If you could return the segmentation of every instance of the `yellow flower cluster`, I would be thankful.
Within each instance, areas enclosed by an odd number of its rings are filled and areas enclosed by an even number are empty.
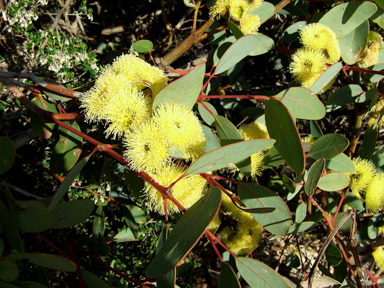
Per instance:
[[[230,16],[240,23],[240,28],[244,35],[256,33],[261,24],[261,20],[259,16],[251,14],[250,11],[259,7],[263,0],[217,0],[214,6],[210,10],[210,16],[213,20],[218,14],[224,13],[228,10]]]
[[[384,269],[384,253],[383,246],[379,246],[378,249],[373,252],[372,251],[372,255],[374,259],[374,260],[379,267],[380,269]]]
[[[253,251],[259,243],[263,229],[262,225],[255,220],[250,213],[244,211],[236,207],[236,206],[227,195],[223,193],[222,196],[222,211],[236,222],[236,225],[232,226],[226,226],[220,230],[219,235],[221,240],[234,254],[239,255],[246,255]]]
[[[143,60],[133,55],[122,55],[116,59],[112,65],[106,67],[96,81],[95,85],[91,90],[84,94],[81,107],[85,109],[85,119],[89,122],[96,122],[105,121],[109,126],[105,132],[107,137],[113,134],[113,138],[122,136],[130,127],[149,119],[151,115],[151,105],[152,101],[149,96],[145,95],[141,90],[147,87],[151,89],[153,97],[167,84],[167,79],[163,71],[147,63]]]
[[[366,203],[366,209],[375,213],[380,211],[384,206],[384,173],[376,172],[374,165],[366,160],[365,160],[358,157],[352,160],[355,166],[355,172],[347,174],[349,176],[350,184],[350,188],[351,192]]]
[[[370,41],[369,41],[367,46],[363,54],[357,63],[359,67],[364,68],[374,65],[378,62],[378,58],[382,48],[382,38],[380,34],[376,33],[375,34],[378,40]]]
[[[141,59],[133,55],[124,55],[119,57],[109,66],[104,69],[96,81],[95,86],[82,97],[82,106],[85,110],[86,121],[93,122],[105,121],[109,125],[105,131],[106,135],[116,137],[124,136],[123,143],[126,149],[124,155],[132,169],[145,172],[161,185],[167,187],[182,176],[187,171],[176,163],[174,157],[181,158],[187,161],[192,161],[204,154],[205,140],[203,131],[198,119],[191,110],[181,104],[162,103],[152,112],[152,99],[150,93],[144,93],[142,89],[149,88],[154,96],[166,85],[167,79],[163,72],[159,69],[150,65]],[[173,197],[177,200],[186,208],[190,207],[201,198],[207,183],[205,179],[199,175],[190,175],[177,182],[171,190]],[[161,214],[165,214],[163,195],[147,182],[145,190],[152,208]],[[167,199],[167,207],[168,213],[174,213],[180,209]]]
[[[377,122],[384,107],[384,99],[380,99],[375,105],[369,115],[368,122],[368,127],[373,129],[376,124],[376,122],[379,128],[380,128],[384,127],[384,117],[382,117],[378,123]]]
[[[327,63],[330,64],[334,64],[338,62],[340,58],[340,47],[335,33],[325,25],[318,23],[314,23],[308,25],[302,29],[301,34],[300,32],[301,41],[304,47],[298,50],[292,57],[292,61],[290,65],[290,70],[295,79],[300,82],[303,87],[309,89],[314,84],[324,71],[328,69]],[[334,79],[318,93],[323,93],[333,85],[335,79]]]
[[[267,129],[265,125],[258,123],[255,121],[251,123],[243,125],[239,128],[239,132],[241,136],[242,136],[244,140],[265,139],[270,139]],[[267,149],[260,151],[255,154],[251,155],[251,176],[253,177],[261,175],[263,164],[264,164],[263,159],[265,154],[271,147],[267,148]]]

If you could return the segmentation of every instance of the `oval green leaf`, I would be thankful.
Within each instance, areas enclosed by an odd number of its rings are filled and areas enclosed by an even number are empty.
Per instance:
[[[320,19],[319,23],[326,25],[333,30],[338,38],[341,38],[347,35],[359,26],[368,19],[376,12],[377,8],[375,4],[370,2],[350,2],[341,4],[335,7],[329,11]]]
[[[317,139],[315,143],[311,147],[307,156],[316,160],[323,157],[326,161],[338,155],[344,151],[348,147],[349,143],[348,139],[341,135],[337,134],[327,134]]]
[[[379,88],[371,88],[371,89],[362,94],[354,100],[356,101],[354,102],[360,103],[364,103],[364,102],[369,100],[373,98],[373,97],[377,95],[378,89]]]
[[[261,33],[256,33],[254,34],[259,40],[259,42],[257,46],[250,52],[249,56],[256,56],[264,54],[271,50],[274,46],[274,40],[271,38]],[[267,2],[263,2],[261,3],[265,3]]]
[[[35,264],[44,267],[52,269],[69,272],[75,272],[77,269],[76,264],[70,260],[64,257],[52,254],[40,253],[36,254],[32,253],[15,253],[8,256],[8,258],[16,260],[26,259]]]
[[[218,138],[217,138],[216,134],[213,134],[210,128],[204,125],[201,125],[202,127],[205,138],[206,145],[204,149],[205,154],[206,153],[212,151],[212,150],[217,149],[221,147],[221,144]]]
[[[85,270],[81,270],[81,276],[84,281],[89,288],[110,288],[112,287],[108,285],[97,276],[94,274],[90,272]]]
[[[85,221],[91,214],[94,208],[94,202],[89,199],[79,199],[67,202],[58,205],[53,209],[52,213],[54,217],[55,222],[52,228],[57,229],[66,228],[74,226]]]
[[[96,237],[100,234],[103,236],[104,235],[105,227],[105,215],[103,211],[103,206],[100,206],[96,209],[95,214],[92,228],[93,236]],[[56,209],[55,207],[55,209],[54,212]],[[60,206],[59,204],[58,206]]]
[[[293,43],[299,40],[300,38],[300,30],[302,29],[308,24],[307,21],[300,21],[293,24],[286,29],[283,34],[282,37],[283,42],[289,44],[289,43]]]
[[[45,119],[32,112],[28,109],[28,114],[31,119],[31,124],[32,128],[38,136],[39,137],[43,139],[48,139],[51,137],[53,128],[55,125],[55,123],[46,123]],[[35,97],[31,102],[40,108],[50,112],[57,113],[58,111],[55,105],[51,102],[49,102],[42,97],[38,98],[39,97]]]
[[[343,153],[342,153],[327,161],[326,166],[326,168],[335,171],[347,173],[353,173],[355,170],[355,166],[353,162],[348,156]]]
[[[228,21],[228,26],[231,31],[233,35],[237,39],[241,38],[243,36],[245,35],[241,32],[241,31],[239,27],[231,21]]]
[[[364,75],[371,83],[375,83],[378,82],[384,78],[384,76],[376,74],[368,73],[364,73]],[[378,64],[371,66],[365,69],[367,69],[375,71],[384,71],[384,63],[378,63]]]
[[[1,231],[3,232],[5,236],[15,249],[22,252],[23,250],[23,246],[20,235],[14,222],[7,208],[1,199],[0,200],[0,220],[1,218],[0,225]]]
[[[378,133],[378,129],[377,127],[373,129],[371,128],[367,128],[364,135],[363,142],[358,151],[355,157],[359,157],[363,159],[370,160],[375,150],[377,141]]]
[[[13,142],[13,141],[8,138],[4,137],[0,137],[0,151],[1,149],[0,158],[0,174],[2,174],[9,170],[12,166],[15,160],[16,148]]]
[[[339,39],[339,41],[341,56],[344,62],[350,65],[352,65],[356,63],[364,52],[367,42],[369,30],[369,25],[368,21],[364,21],[362,24],[345,36]]]
[[[305,202],[301,202],[298,206],[296,210],[295,218],[295,222],[298,223],[302,223],[304,220],[307,214],[307,204]]]
[[[327,106],[327,112],[331,112],[341,108],[349,103],[354,102],[355,98],[364,93],[364,90],[358,85],[354,84],[350,84],[350,85],[343,86],[343,87],[335,91],[328,100],[327,103],[326,108]]]
[[[222,262],[222,266],[219,278],[218,287],[221,288],[241,288],[241,286],[236,274],[231,266],[225,262]]]
[[[285,105],[288,110],[293,118],[312,120],[318,120],[323,118],[326,113],[324,105],[312,91],[308,89],[298,87],[294,87],[285,90],[276,95],[277,98],[281,98],[281,102]]]
[[[284,201],[278,196],[273,192],[267,188],[259,185],[251,184],[244,184],[239,185],[238,190],[239,196],[241,200],[246,206],[246,208],[260,208],[273,207],[276,209],[271,212],[260,214],[262,213],[251,213],[254,219],[260,223],[266,229],[270,232],[280,236],[284,236],[288,231],[291,224],[291,215],[288,207]]]
[[[264,155],[263,160],[263,169],[267,169],[269,168],[276,167],[282,164],[284,160],[274,146]]]
[[[163,103],[175,103],[183,105],[190,109],[193,107],[197,100],[203,86],[203,82],[205,71],[206,64],[202,64],[197,66],[187,74],[183,76],[169,84],[160,91],[155,97],[152,108],[155,110],[157,106]]]
[[[306,221],[308,222],[297,223],[292,225],[289,230],[288,234],[298,233],[303,232],[317,225],[317,223],[312,221]]]
[[[337,63],[328,68],[324,73],[323,72],[317,81],[311,86],[310,90],[317,94],[320,91],[325,87],[334,79],[341,69],[342,67],[342,63],[338,62],[340,63]]]
[[[343,258],[343,257],[340,251],[337,247],[333,245],[329,245],[325,252],[326,259],[330,265],[335,266],[339,265]]]
[[[276,140],[276,142],[274,146],[287,163],[289,165],[299,174],[303,174],[305,162],[304,155],[304,151],[300,136],[292,118],[286,107],[279,101],[272,99],[267,101],[266,100],[265,116],[266,124],[270,137]]]
[[[245,35],[233,43],[226,51],[219,61],[216,66],[215,75],[221,74],[229,69],[250,54],[259,43],[259,39],[253,35]]]
[[[62,127],[59,127],[59,131],[60,137],[53,150],[51,157],[50,165],[50,169],[56,173],[63,173],[71,169],[76,163],[80,156],[82,149],[83,138],[66,129]],[[80,131],[80,127],[76,121],[65,122],[66,124],[79,131]]]
[[[242,257],[238,257],[236,260],[236,265],[238,270],[240,274],[249,285],[254,288],[259,287],[267,288],[268,287],[272,288],[276,287],[283,288],[290,288],[286,281],[284,280],[282,276],[266,265],[256,260],[248,258]]]
[[[217,134],[223,146],[243,141],[243,139],[236,127],[226,118],[222,116],[218,115],[217,117],[216,115],[216,121],[215,123]]]
[[[0,280],[5,281],[14,281],[18,278],[19,274],[19,271],[17,266],[15,262],[7,259],[6,258],[2,258],[1,260],[0,258]]]
[[[201,117],[207,125],[212,126],[215,124],[215,117],[209,112],[211,112],[215,115],[219,115],[218,114],[214,106],[208,102],[203,102],[203,103],[210,111],[209,111],[200,103],[198,103],[198,110],[200,114]]]
[[[307,180],[304,185],[304,190],[308,196],[312,195],[317,186],[325,166],[325,160],[322,158],[320,158],[312,165],[308,172],[308,176]]]
[[[51,212],[55,207],[61,200],[62,198],[68,190],[74,180],[87,162],[89,158],[85,157],[75,165],[75,166],[68,174],[62,183],[57,191],[53,196],[48,208]]]
[[[138,41],[133,44],[132,45],[132,49],[139,53],[144,53],[151,52],[153,49],[153,43],[151,41],[147,40],[142,40]]]
[[[239,162],[252,155],[273,145],[273,143],[276,141],[272,139],[259,139],[255,140],[250,140],[228,145],[211,151],[205,154],[192,163],[187,172],[189,174],[195,174],[213,171],[226,167],[231,164]]]
[[[259,7],[248,12],[249,14],[256,15],[261,18],[260,19],[261,23],[262,23],[268,20],[273,15],[275,10],[275,6],[272,4],[268,2],[262,2]]]
[[[348,176],[343,173],[338,172],[334,172],[326,175],[320,178],[320,180],[318,183],[318,187],[323,190],[325,191],[329,191],[329,192],[341,190],[349,186],[349,180]]]
[[[179,220],[166,240],[163,244],[156,256],[149,265],[146,271],[147,278],[157,278],[165,274],[175,267],[180,260],[184,258],[197,242],[204,233],[205,229],[216,216],[220,207],[221,199],[221,192],[218,187],[213,187],[211,191],[198,201],[190,208],[185,213]]]

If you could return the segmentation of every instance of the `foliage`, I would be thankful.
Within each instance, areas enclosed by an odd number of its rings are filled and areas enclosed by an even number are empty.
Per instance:
[[[383,78],[384,56],[381,33],[384,3],[376,1],[333,3],[296,1],[269,2],[237,0],[183,1],[142,1],[125,5],[126,12],[152,10],[158,3],[162,13],[149,13],[148,23],[138,16],[132,28],[148,32],[125,48],[116,33],[123,33],[128,26],[104,27],[102,34],[112,38],[111,44],[87,41],[86,32],[91,33],[92,16],[101,15],[90,8],[91,3],[99,12],[113,8],[107,3],[80,1],[2,1],[3,28],[0,79],[2,85],[0,131],[0,186],[0,287],[41,287],[62,286],[62,282],[83,287],[194,287],[206,282],[209,287],[304,287],[379,286],[383,267],[384,149],[380,144],[384,122]],[[194,12],[193,16],[186,14],[174,28],[171,24],[174,10]],[[202,43],[206,49],[203,59],[189,52]],[[181,32],[186,17],[192,17],[191,34]],[[157,24],[165,25],[169,35],[156,34]],[[269,262],[265,254],[278,257]]]

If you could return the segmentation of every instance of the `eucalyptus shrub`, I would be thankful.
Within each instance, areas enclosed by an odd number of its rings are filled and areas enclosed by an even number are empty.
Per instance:
[[[18,120],[25,126],[29,125],[45,145],[55,145],[48,153],[50,159],[33,164],[61,182],[51,196],[18,189],[18,183],[1,182],[0,287],[45,287],[51,285],[57,271],[74,272],[81,287],[122,287],[126,285],[167,287],[190,286],[182,270],[197,271],[197,264],[190,265],[190,253],[208,253],[211,249],[217,257],[218,287],[277,287],[378,286],[384,262],[383,218],[381,212],[384,206],[383,147],[379,146],[378,136],[383,123],[384,106],[381,81],[384,76],[384,59],[380,29],[383,25],[384,1],[367,2],[325,3],[329,11],[317,11],[317,2],[311,2],[315,11],[311,14],[296,2],[283,1],[275,5],[264,1],[219,0],[215,1],[183,1],[195,10],[192,33],[180,45],[162,58],[156,67],[143,59],[152,59],[153,44],[147,39],[134,43],[129,53],[121,55],[105,68],[98,68],[84,45],[64,51],[50,50],[39,51],[41,58],[34,64],[57,73],[56,81],[62,80],[77,57],[99,73],[92,88],[82,93],[39,78],[33,74],[18,72],[0,72],[0,79],[12,100],[9,105],[22,107]],[[242,95],[246,75],[239,75],[246,60],[264,61],[273,50],[291,55],[290,64],[285,70],[293,80],[283,89],[250,95]],[[314,261],[302,257],[299,247],[296,253],[281,254],[280,262],[298,271],[297,279],[290,279],[278,273],[276,269],[252,257],[252,252],[265,246],[271,241],[282,240],[286,248],[293,238],[300,247],[299,238],[324,230]],[[139,240],[148,244],[151,252],[157,248],[148,265],[143,259],[136,262],[145,269],[145,274],[136,279],[111,249]],[[169,66],[193,45],[202,41],[209,44],[211,59],[186,71]],[[11,129],[1,129],[0,173],[6,175],[15,163],[16,147],[22,146]],[[320,124],[323,118],[348,109],[354,112],[349,134],[325,133]],[[281,41],[256,31],[277,13],[293,16],[292,24],[284,30]],[[97,151],[108,154],[101,174],[110,177],[97,184],[85,170],[99,157]],[[241,112],[247,119],[233,123],[221,114],[235,113],[238,99],[249,102]],[[22,277],[24,258],[36,265],[40,277],[33,279]],[[23,31],[27,37],[21,46],[31,49],[41,41],[39,34]],[[117,214],[106,218],[108,208],[124,215],[125,226],[119,228]],[[51,41],[72,46],[52,30],[48,30]],[[199,10],[209,12],[205,23],[195,28]],[[142,228],[147,219],[145,211],[154,217],[155,229]],[[50,66],[60,53],[69,58],[54,69]],[[101,268],[90,267],[79,255],[86,255]],[[12,0],[8,10],[11,16],[21,9]],[[124,180],[126,187],[111,187],[112,180]],[[229,79],[232,84],[230,93],[220,85]],[[259,184],[261,178],[268,178],[268,187]],[[27,25],[14,26],[15,31],[22,32]],[[84,140],[94,148],[83,151]],[[107,174],[108,162],[115,166]],[[83,238],[71,237],[71,230]],[[215,99],[227,100],[220,106]],[[168,72],[180,76],[173,80]],[[296,16],[305,13],[305,21]],[[295,51],[279,45],[283,42]],[[84,245],[84,236],[91,245]],[[30,244],[33,235],[35,245]]]

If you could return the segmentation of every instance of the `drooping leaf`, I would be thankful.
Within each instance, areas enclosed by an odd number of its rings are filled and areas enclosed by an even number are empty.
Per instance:
[[[0,137],[0,151],[1,149],[0,158],[0,174],[2,174],[9,170],[12,166],[15,160],[16,148],[13,142],[13,141],[8,138],[4,137]]]
[[[365,20],[362,24],[345,36],[339,39],[340,48],[341,56],[344,62],[350,65],[355,64],[363,54],[367,43],[369,28],[369,22]]]
[[[330,265],[335,266],[339,265],[343,258],[343,257],[340,251],[337,247],[333,245],[329,245],[325,252],[326,259]]]
[[[76,164],[74,168],[70,171],[64,180],[61,184],[59,188],[53,196],[51,201],[48,207],[48,208],[51,212],[55,207],[61,200],[62,198],[68,190],[74,180],[87,162],[89,158],[85,157]]]
[[[1,218],[0,225],[1,231],[2,231],[8,240],[12,245],[14,248],[21,252],[23,251],[23,245],[21,239],[21,238],[15,224],[7,208],[1,199],[0,200],[0,220]]]
[[[288,231],[291,224],[291,215],[288,207],[284,201],[278,196],[273,192],[267,188],[259,185],[251,184],[246,184],[244,183],[238,187],[238,192],[241,200],[246,206],[246,208],[255,208],[274,207],[275,209],[274,211],[262,214],[258,213],[251,213],[254,219],[260,223],[266,229],[270,232],[280,236],[284,236]]]
[[[359,157],[363,159],[369,160],[372,156],[375,150],[378,134],[378,127],[377,127],[373,129],[368,127],[365,131],[365,136],[364,134],[363,142],[358,151],[355,157]]]
[[[71,227],[83,222],[88,219],[92,212],[94,208],[94,202],[89,199],[79,199],[59,204],[53,209],[52,213],[54,217],[55,222],[52,228],[57,229]]]
[[[289,43],[293,43],[299,40],[300,38],[300,30],[304,28],[307,24],[307,21],[298,21],[287,28],[282,35],[282,38],[283,42],[289,44]]]
[[[44,267],[61,271],[71,272],[75,272],[77,268],[75,263],[67,258],[60,256],[52,254],[40,253],[34,254],[36,253],[15,253],[7,256],[10,259],[17,260],[26,259],[35,264]]]
[[[221,74],[226,71],[239,62],[244,58],[250,54],[259,43],[260,40],[255,36],[250,34],[251,35],[246,35],[240,38],[231,45],[226,51],[219,61],[216,66],[215,75]]]
[[[320,178],[318,185],[319,188],[325,191],[330,191],[328,192],[341,190],[345,188],[349,185],[349,180],[348,176],[343,173],[337,172],[332,172]]]
[[[349,143],[348,139],[341,135],[337,134],[331,134],[327,134],[317,139],[315,143],[311,147],[307,156],[316,160],[323,157],[326,161],[338,155],[344,151],[348,147]]]
[[[344,86],[331,95],[327,102],[327,112],[331,112],[341,108],[342,107],[354,101],[356,97],[357,97],[364,92],[362,88],[358,85],[354,84],[352,84]]]
[[[83,138],[66,129],[62,127],[59,127],[60,138],[54,147],[50,162],[50,169],[56,173],[63,173],[71,169],[76,163],[80,156],[82,149]],[[79,131],[80,131],[80,128],[76,121],[66,122],[66,124]]]
[[[224,117],[219,115],[216,117],[216,121],[215,123],[217,134],[223,146],[234,143],[238,142],[243,141],[243,139],[236,127],[227,119]]]
[[[376,94],[377,96],[378,89],[376,88],[371,88],[371,89],[362,94],[358,97],[355,100],[356,103],[364,103],[366,101],[371,100]]]
[[[240,274],[249,285],[254,288],[258,287],[271,288],[275,287],[284,288],[290,288],[290,287],[281,275],[280,275],[268,266],[256,260],[249,258],[241,257],[236,258],[236,265],[238,270]]]
[[[222,262],[222,267],[220,273],[218,285],[219,288],[241,288],[241,286],[236,274],[231,266],[225,262]]]
[[[368,79],[371,83],[375,83],[378,82],[384,78],[384,76],[382,75],[370,73],[363,73],[364,77]],[[376,71],[384,71],[384,63],[379,63],[372,66],[366,68],[366,69]]]
[[[237,25],[231,21],[228,21],[228,26],[233,35],[237,39],[238,39],[245,35],[243,34],[238,26],[239,25]]]
[[[175,268],[171,270],[166,274],[156,279],[156,281],[157,287],[162,288],[175,287],[176,281],[176,266]],[[157,255],[160,249],[168,237],[169,235],[169,227],[165,226],[162,230],[158,239],[156,250],[156,255]]]
[[[216,216],[220,206],[221,200],[221,192],[218,187],[214,187],[207,194],[186,211],[184,215],[181,217],[164,243],[156,256],[149,265],[146,271],[147,278],[156,278],[162,276],[175,267],[180,260],[184,258],[193,247],[203,234],[206,228],[209,224]]]
[[[264,54],[271,50],[274,46],[274,40],[271,38],[261,33],[258,32],[254,34],[259,40],[259,42],[257,46],[250,52],[249,56],[256,56]],[[265,3],[267,2],[263,2],[261,3]]]
[[[266,124],[270,137],[276,140],[276,142],[274,146],[287,163],[289,165],[299,174],[303,173],[305,160],[304,159],[304,151],[300,136],[294,123],[292,117],[287,110],[287,108],[279,101],[272,99],[266,102],[265,116]]]
[[[273,145],[275,141],[271,139],[260,139],[258,140],[250,140],[232,144],[213,150],[205,154],[192,163],[187,172],[189,174],[195,174],[213,171],[226,167],[232,163],[236,163],[252,155]]]
[[[305,221],[307,222],[296,223],[291,226],[288,232],[288,234],[298,233],[306,231],[311,228],[317,225],[317,223],[312,221]]]
[[[317,120],[322,119],[325,115],[325,107],[315,94],[310,90],[305,88],[297,87],[292,87],[294,88],[289,88],[279,93],[275,97],[281,98],[281,102],[285,105],[288,110],[293,118],[313,120]]]
[[[153,43],[151,41],[147,40],[140,40],[132,44],[132,49],[139,53],[144,53],[151,52],[153,49]]]
[[[319,23],[326,25],[332,29],[335,33],[338,38],[341,38],[347,35],[359,26],[368,19],[375,13],[377,9],[376,5],[370,2],[351,2],[347,3],[344,3],[337,6],[328,11],[320,20]]]
[[[307,204],[305,202],[301,202],[298,206],[296,210],[295,218],[295,222],[298,223],[302,223],[304,220],[307,214]]]
[[[88,271],[82,269],[81,272],[81,276],[84,281],[89,288],[112,288],[108,285],[97,276],[94,274]]]
[[[96,210],[92,227],[92,232],[94,237],[98,237],[99,233],[100,234],[103,236],[105,231],[105,214],[103,210],[103,206],[99,206]]]
[[[211,111],[214,115],[218,115],[216,110],[214,106],[208,102],[203,102],[206,107],[210,110],[210,112],[200,103],[198,103],[198,110],[202,119],[204,120],[207,125],[212,126],[215,124],[215,117],[210,113]]]
[[[312,165],[308,172],[308,176],[307,181],[306,181],[304,186],[304,190],[308,196],[312,195],[317,186],[325,166],[325,160],[322,158],[320,158]]]
[[[124,242],[135,241],[139,241],[135,237],[131,230],[128,228],[122,230],[114,236],[113,241],[118,242]]]
[[[96,249],[96,250],[99,255],[104,257],[108,256],[111,251],[111,249],[110,247],[105,240],[103,236],[102,236],[100,232],[97,236]]]
[[[1,258],[0,261],[0,280],[5,281],[15,281],[18,277],[19,275],[19,271],[17,266],[15,262],[7,259],[8,258]]]
[[[336,76],[338,74],[342,67],[342,63],[340,62],[335,64],[330,67],[324,72],[321,75],[311,87],[310,90],[314,93],[316,94],[329,84]]]
[[[199,95],[201,91],[203,84],[204,75],[206,66],[205,63],[197,66],[186,75],[177,79],[165,87],[156,95],[152,106],[153,110],[162,103],[175,103],[183,105],[190,109],[191,109],[196,102]]]
[[[50,123],[48,122],[43,118],[34,113],[29,110],[27,111],[28,115],[31,119],[31,124],[32,128],[38,136],[40,138],[44,139],[48,139],[51,137],[53,128],[55,125],[55,123]],[[42,97],[38,98],[39,97],[35,97],[31,102],[40,108],[50,112],[57,113],[58,111],[55,105],[51,102],[49,102]]]
[[[353,162],[348,156],[343,153],[342,153],[329,160],[327,160],[326,167],[328,169],[335,171],[347,173],[353,173],[355,170],[355,166]]]
[[[251,10],[247,13],[254,15],[256,15],[261,18],[260,19],[261,23],[262,23],[269,19],[273,14],[275,10],[275,6],[272,4],[268,2],[262,2],[258,8]]]
[[[210,128],[204,125],[201,125],[202,127],[205,138],[206,145],[204,151],[206,153],[221,147],[221,144],[218,138],[217,138],[216,134],[213,134]]]
[[[317,122],[313,120],[311,120],[310,123],[310,132],[313,138],[316,139],[317,139],[324,135],[323,134]]]

